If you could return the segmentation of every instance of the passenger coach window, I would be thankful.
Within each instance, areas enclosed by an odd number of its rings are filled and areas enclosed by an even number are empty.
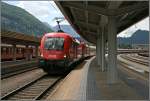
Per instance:
[[[2,49],[2,53],[5,53],[6,52],[6,48],[4,46]]]
[[[44,43],[44,48],[50,50],[63,50],[64,44],[64,38],[54,38],[50,37],[52,38],[47,38]]]

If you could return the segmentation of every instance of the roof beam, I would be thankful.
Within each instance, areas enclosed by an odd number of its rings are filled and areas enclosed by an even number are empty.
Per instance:
[[[72,7],[70,7],[71,12],[73,16],[73,18],[75,21],[71,22],[74,24],[78,21],[75,13]],[[79,30],[81,30],[80,26],[78,26]]]
[[[73,16],[74,21],[77,21],[75,13],[72,7],[70,7],[71,12]]]
[[[85,11],[86,23],[87,31],[89,29],[88,26],[88,21],[89,23],[88,18],[88,11]]]
[[[105,26],[108,22],[108,20],[107,16],[102,15],[101,18],[100,26],[101,24],[101,26]]]
[[[124,21],[120,21],[117,23],[117,27],[123,26],[129,22],[130,21],[126,20]]]
[[[81,35],[83,38],[84,39],[92,43],[96,43],[95,40],[96,39],[95,36],[90,34],[87,35],[86,34],[83,30]],[[88,35],[90,36],[89,38]]]
[[[88,25],[88,11],[85,11],[85,15],[86,23],[87,30],[89,30]],[[88,3],[89,2],[85,1],[85,7],[87,10]]]
[[[85,33],[89,33],[93,35],[97,35],[98,34],[90,31],[87,31],[81,30]]]
[[[133,19],[137,14],[138,13],[131,12],[129,13],[127,13],[121,17],[117,24],[117,27],[123,26],[129,22],[129,20],[125,20],[126,18],[126,17],[130,16],[130,19]]]
[[[57,5],[64,16],[65,16],[66,20],[68,20],[68,21],[74,29],[75,29],[74,25],[72,23],[67,14],[63,8],[59,1],[54,0],[55,4]]]
[[[85,11],[89,11],[89,12],[98,14],[99,15],[112,16],[116,16],[120,15],[134,11],[136,11],[147,8],[149,7],[147,3],[148,2],[144,2],[133,5],[128,6],[123,8],[117,9],[121,4],[122,3],[121,1],[117,1],[117,3],[113,1],[112,0],[109,4],[108,9],[99,7],[91,6],[93,5],[88,5],[88,6],[86,9],[84,5],[80,3],[65,2],[64,1],[63,6],[70,7],[81,10]]]
[[[78,32],[75,26],[71,20],[68,16],[67,14],[61,5],[59,1],[54,0],[55,4],[59,7],[61,12],[62,12],[66,19],[70,24],[75,31],[79,34],[81,35],[82,34]],[[80,28],[79,29],[80,31]]]
[[[98,28],[100,27],[95,24],[88,23],[88,27],[92,27],[97,29]],[[75,22],[79,25],[79,24],[84,25],[86,25],[86,22],[80,21]]]
[[[108,4],[108,9],[115,9],[119,8],[119,7],[122,3],[122,1],[110,1]]]
[[[63,12],[62,12],[69,21],[74,28],[78,29],[78,27],[80,27],[80,30],[77,31],[81,32],[80,35],[82,35],[91,42],[94,42],[95,44],[95,40],[96,36],[91,33],[90,35],[90,29],[88,30],[81,29],[82,27],[83,25],[84,29],[86,28],[86,23],[88,23],[88,28],[89,28],[93,29],[93,31],[91,30],[93,33],[95,29],[96,30],[101,30],[101,25],[100,26],[96,24],[91,23],[88,21],[89,19],[78,21],[78,18],[77,20],[78,15],[76,14],[80,14],[79,12],[75,12],[76,11],[81,11],[85,16],[87,18],[86,13],[87,10],[88,14],[91,13],[96,14],[102,16],[102,15],[107,16],[116,16],[117,19],[118,17],[118,27],[119,25],[118,32],[119,32],[130,26],[136,22],[140,19],[144,17],[147,12],[143,12],[141,11],[145,11],[143,10],[148,11],[148,2],[138,2],[132,5],[127,5],[124,7],[122,7],[120,6],[122,2],[124,3],[124,1],[123,1],[119,3],[117,3],[117,7],[114,3],[113,5],[114,2],[110,1],[109,0],[108,5],[106,8],[100,7],[102,6],[98,7],[93,5],[88,4],[87,8],[85,7],[86,1],[85,4],[84,4],[80,2],[70,2],[56,1],[54,1],[58,3],[56,4],[62,7],[59,7],[61,11],[65,11]],[[77,21],[72,21],[71,16],[70,18],[69,14],[71,11],[71,9],[69,13],[69,9],[71,8],[73,9],[75,13],[74,18],[75,16]],[[138,15],[137,14],[138,12],[142,14],[142,15],[139,15],[139,18],[137,18],[132,21],[129,19],[132,19],[134,16],[132,14]],[[102,21],[102,17],[100,23],[103,24]],[[86,32],[89,32],[89,35],[86,34]],[[130,17],[130,13],[132,13],[131,15],[131,16]],[[66,14],[63,13],[65,12]],[[87,16],[89,17],[89,15]],[[72,17],[73,19],[73,15]],[[90,37],[91,35],[91,39]],[[64,9],[61,9],[62,8]],[[129,23],[128,21],[129,20]],[[107,26],[107,23],[106,24]]]
[[[116,8],[115,15],[119,15],[129,13],[135,11],[139,11],[140,9],[140,11],[144,9],[149,7],[148,3],[146,2],[142,2],[144,3],[140,3],[128,6],[123,8],[117,9]]]
[[[79,3],[65,2],[64,1],[63,6],[67,7],[71,7],[76,9],[92,12],[90,13],[95,13],[99,15],[105,15],[110,16],[108,15],[113,15],[113,11],[108,9],[94,6],[90,5],[89,4],[87,8],[85,8],[83,4]]]

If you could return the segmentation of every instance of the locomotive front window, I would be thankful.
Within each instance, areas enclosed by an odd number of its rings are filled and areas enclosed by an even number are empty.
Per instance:
[[[44,48],[48,50],[63,50],[64,44],[64,38],[58,38],[50,37],[46,39],[44,44]]]

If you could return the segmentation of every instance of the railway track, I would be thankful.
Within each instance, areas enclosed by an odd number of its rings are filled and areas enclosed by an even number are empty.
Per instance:
[[[64,77],[50,77],[46,75],[44,75],[40,77],[35,80],[28,83],[29,84],[24,85],[21,87],[17,88],[17,89],[12,91],[1,97],[1,100],[20,100],[24,99],[33,100],[38,100],[42,98],[42,96],[44,96],[48,90],[49,91],[56,83],[57,85],[57,82],[61,80]]]
[[[7,78],[14,75],[20,74],[25,72],[30,71],[34,69],[37,69],[38,67],[37,62],[35,61],[31,61],[27,62],[29,61],[25,61],[21,60],[23,61],[19,61],[13,62],[14,61],[5,62],[1,62],[1,79]]]
[[[141,64],[147,66],[149,66],[149,62],[145,60],[140,59],[129,56],[125,55],[121,55],[121,57],[130,61]]]
[[[138,78],[145,81],[146,82],[141,82],[143,83],[147,83],[148,86],[149,80],[148,81],[149,77],[148,73],[141,73],[127,67],[130,66],[121,62],[118,63],[119,67],[118,69],[123,72],[127,72],[126,73],[131,75],[132,76],[131,79],[133,78],[135,78],[133,79]],[[129,79],[130,79],[130,78],[129,77]]]
[[[139,53],[138,55],[145,57],[149,57],[149,52],[145,53]]]
[[[13,76],[27,72],[33,70],[38,69],[38,67],[32,67],[34,68],[30,68],[14,71],[16,72],[12,72],[4,74],[1,75],[1,79],[5,79],[10,77]]]
[[[131,54],[130,56],[144,60],[148,60],[149,58],[150,57],[146,57],[136,54]]]
[[[118,65],[118,74],[120,79],[121,79],[128,85],[133,89],[140,95],[147,99],[149,98],[149,73],[141,73],[127,67],[129,66],[123,63],[119,62]]]

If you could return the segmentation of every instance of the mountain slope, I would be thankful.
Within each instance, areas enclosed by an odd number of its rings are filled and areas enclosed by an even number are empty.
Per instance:
[[[49,28],[49,27],[45,25],[35,17],[23,9],[15,6],[11,5],[1,2],[1,26],[2,30],[7,30],[11,31],[20,32],[26,34],[31,34],[37,36],[42,36],[44,32],[45,33],[48,32],[52,32],[51,28]]]
[[[119,37],[117,38],[118,44],[148,44],[149,42],[149,31],[141,30],[137,30],[131,37],[125,38]]]
[[[61,29],[65,32],[69,34],[74,37],[80,37],[73,29],[70,25],[61,25]],[[58,26],[54,26],[53,29],[53,30],[58,31]]]

